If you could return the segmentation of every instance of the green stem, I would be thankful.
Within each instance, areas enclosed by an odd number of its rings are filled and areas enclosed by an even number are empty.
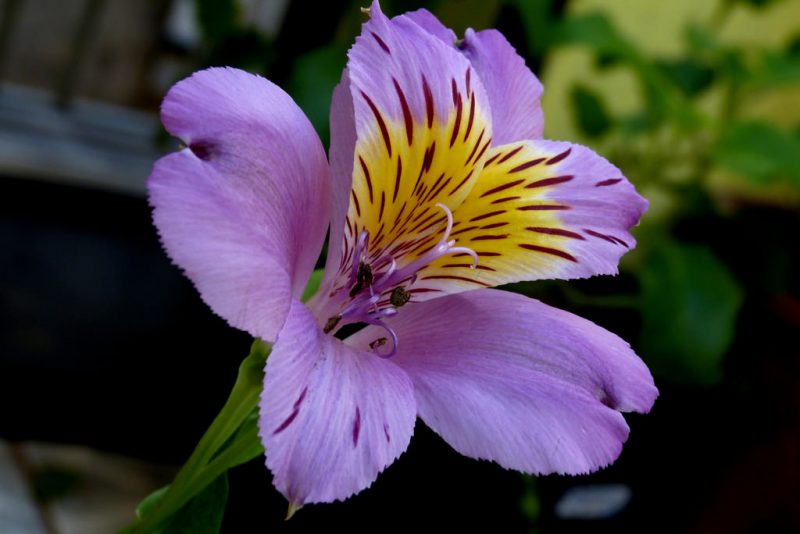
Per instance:
[[[252,345],[250,353],[240,366],[236,382],[227,401],[206,432],[185,465],[181,468],[174,481],[157,500],[151,509],[144,511],[139,519],[122,532],[128,533],[153,532],[164,521],[177,511],[221,474],[230,468],[250,460],[263,452],[257,433],[256,418],[252,416],[256,410],[263,385],[263,370],[271,346],[257,339]]]

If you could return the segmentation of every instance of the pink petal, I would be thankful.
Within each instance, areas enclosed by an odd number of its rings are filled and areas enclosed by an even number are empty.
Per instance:
[[[542,85],[515,50],[501,33],[493,29],[476,32],[468,28],[462,42],[457,46],[472,64],[487,93],[492,112],[494,146],[526,139],[540,139],[543,133],[544,119],[540,101],[543,91]],[[451,46],[456,46],[456,37],[453,31],[443,25],[436,17],[426,10],[422,9],[405,15],[425,30]]]
[[[308,309],[294,300],[290,313],[268,360],[260,409],[260,434],[265,448],[267,465],[272,472],[274,485],[294,505],[345,499],[371,485],[379,473],[406,449],[413,432],[416,410],[411,382],[405,372],[393,363],[368,352],[355,349],[333,337],[322,333]]]
[[[148,182],[150,201],[154,208],[154,220],[167,252],[194,283],[208,305],[231,324],[265,339],[274,339],[287,313],[291,297],[300,295],[317,259],[327,225],[329,181],[324,149],[308,120],[285,92],[265,79],[235,69],[218,68],[201,71],[173,86],[162,104],[162,119],[169,132],[181,139],[188,147],[161,159],[156,164]]]
[[[531,473],[587,473],[615,461],[629,432],[620,411],[648,411],[658,394],[648,369],[622,339],[586,320],[517,294],[493,290],[477,290],[416,304],[409,304],[390,323],[399,337],[398,353],[392,361],[403,368],[413,380],[420,417],[458,451],[470,457],[492,460],[505,467]],[[370,327],[356,334],[354,342],[364,346],[381,333]]]

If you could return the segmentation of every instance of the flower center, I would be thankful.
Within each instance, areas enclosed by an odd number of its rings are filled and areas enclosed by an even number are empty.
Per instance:
[[[378,338],[370,343],[370,347],[381,357],[391,357],[396,353],[398,342],[396,334],[383,320],[395,315],[400,307],[408,303],[412,296],[412,292],[409,288],[416,280],[416,273],[440,257],[450,254],[467,254],[473,258],[473,269],[478,263],[478,255],[471,248],[454,246],[456,241],[449,239],[453,223],[452,212],[443,204],[439,203],[435,205],[444,211],[446,218],[446,227],[440,240],[431,248],[413,260],[399,268],[396,259],[386,252],[374,259],[368,254],[369,244],[369,233],[365,230],[361,232],[357,239],[346,290],[339,293],[343,296],[341,312],[328,318],[323,329],[328,334],[347,324],[356,323],[364,323],[382,327],[391,339],[392,345],[390,351],[380,350],[389,340],[385,337]]]

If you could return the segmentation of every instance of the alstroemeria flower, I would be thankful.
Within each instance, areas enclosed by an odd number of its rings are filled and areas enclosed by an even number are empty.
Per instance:
[[[275,344],[266,367],[259,429],[276,488],[294,505],[343,499],[365,488],[407,448],[417,415],[460,453],[529,473],[586,473],[611,463],[619,454],[629,432],[621,411],[647,412],[658,394],[647,368],[624,341],[592,323],[529,298],[487,288],[514,281],[616,274],[619,257],[636,244],[629,232],[648,205],[615,167],[586,147],[542,139],[541,85],[501,34],[495,31],[468,32],[461,42],[426,10],[387,19],[374,3],[332,101],[330,163],[310,123],[289,96],[266,79],[228,68],[207,69],[174,86],[161,108],[164,125],[187,147],[158,161],[148,183],[155,222],[168,253],[194,283],[207,304],[232,325]],[[329,252],[320,290],[306,305],[299,301],[329,228]],[[366,323],[367,327],[342,340],[334,336],[345,324]]]

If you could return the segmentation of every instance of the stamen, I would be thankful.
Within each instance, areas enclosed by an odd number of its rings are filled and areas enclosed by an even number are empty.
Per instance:
[[[382,358],[391,358],[397,353],[398,341],[396,333],[382,321],[378,320],[368,321],[372,325],[383,327],[392,339],[392,348],[389,353],[383,354],[379,352],[378,348],[386,344],[386,337],[379,338],[370,343],[370,347],[376,355]]]
[[[324,333],[328,333],[332,331],[337,325],[341,321],[342,317],[341,315],[337,315],[330,317],[327,321],[323,330]]]
[[[471,248],[455,246],[457,239],[450,239],[453,226],[453,214],[446,205],[437,202],[436,206],[444,212],[446,223],[442,236],[435,245],[405,265],[399,266],[397,260],[392,255],[379,251],[380,257],[369,256],[369,233],[365,230],[360,233],[356,241],[349,278],[349,285],[345,285],[339,292],[339,313],[330,317],[324,327],[324,333],[330,333],[341,325],[352,323],[365,323],[383,328],[388,333],[388,337],[380,337],[370,343],[370,347],[379,357],[390,358],[397,352],[398,342],[396,334],[383,320],[397,314],[397,310],[411,300],[412,294],[405,285],[413,285],[417,278],[417,272],[443,256],[453,254],[469,255],[473,259],[472,268],[478,266],[478,256]],[[392,341],[392,349],[387,353],[380,353],[379,348],[387,344],[389,337]],[[388,292],[388,304],[378,305]],[[430,234],[436,232],[434,224],[425,234]],[[406,237],[419,240],[418,234]],[[351,287],[348,292],[344,287]],[[405,251],[399,257],[405,256]]]
[[[396,286],[392,291],[390,298],[390,302],[396,309],[404,305],[410,300],[411,294],[410,292],[401,286]]]
[[[356,283],[358,275],[359,268],[363,260],[362,257],[368,246],[369,240],[369,233],[365,230],[360,233],[355,246],[355,250],[353,256],[353,263],[351,267],[350,285]]]

